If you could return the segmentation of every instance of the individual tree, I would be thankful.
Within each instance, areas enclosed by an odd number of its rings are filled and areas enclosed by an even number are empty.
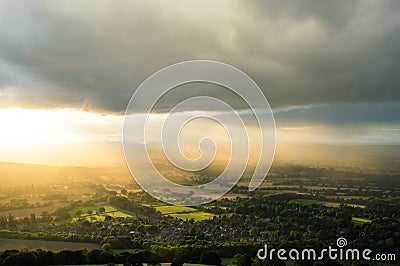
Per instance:
[[[9,266],[25,266],[27,265],[34,266],[38,265],[38,259],[36,255],[34,253],[30,252],[20,252],[18,253],[12,254],[4,259],[2,265]]]
[[[102,251],[98,249],[93,249],[95,250],[92,250],[88,253],[87,258],[89,264],[98,264],[102,263],[101,258],[101,253]]]
[[[161,256],[157,253],[153,252],[149,252],[149,254],[146,254],[147,261],[146,262],[151,265],[156,266],[154,265],[159,265],[162,261],[162,260]]]
[[[145,258],[145,252],[142,250],[136,250],[136,251],[127,257],[127,262],[129,265],[138,266],[142,266]]]
[[[44,222],[50,222],[52,221],[52,217],[51,216],[47,211],[42,211],[40,217],[41,215],[41,221]]]
[[[233,265],[242,266],[251,266],[253,262],[250,256],[238,253],[233,257],[232,263]]]
[[[37,223],[36,222],[36,218],[35,213],[31,213],[30,218],[30,222],[33,224]]]
[[[221,261],[222,262],[220,257],[216,252],[212,251],[207,251],[206,254],[205,252],[201,258],[201,262],[202,264],[213,265],[221,265]]]
[[[170,265],[171,266],[183,266],[184,262],[183,258],[181,257],[175,257],[172,261]]]
[[[14,216],[10,213],[9,212],[8,221],[8,225],[11,229],[12,228],[16,226],[16,220]]]
[[[106,243],[102,245],[102,250],[106,251],[110,251],[111,249],[111,244],[110,243]]]

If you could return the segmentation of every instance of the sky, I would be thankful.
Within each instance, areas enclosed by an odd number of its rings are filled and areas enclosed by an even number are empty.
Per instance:
[[[0,161],[23,161],[43,163],[70,163],[89,162],[87,154],[108,150],[93,148],[111,145],[120,145],[124,111],[133,92],[148,76],[169,65],[188,60],[201,59],[221,61],[237,67],[255,80],[266,96],[274,112],[277,128],[277,143],[384,144],[400,144],[400,21],[400,2],[364,0],[346,1],[241,1],[235,0],[207,1],[110,1],[24,1],[0,0],[0,9]],[[164,102],[163,109],[189,92],[188,88]],[[74,159],[70,157],[72,147],[84,155]],[[220,93],[225,100],[234,97]]]

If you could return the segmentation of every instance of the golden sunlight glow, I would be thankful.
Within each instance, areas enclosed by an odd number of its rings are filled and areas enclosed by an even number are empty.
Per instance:
[[[121,117],[117,116],[102,116],[97,114],[84,112],[77,110],[62,109],[53,111],[47,110],[6,109],[0,111],[0,123],[1,127],[0,136],[0,143],[16,144],[20,145],[25,144],[60,143],[78,143],[94,141],[101,141],[110,140],[109,137],[118,133],[113,131],[111,127],[101,129],[99,134],[93,127],[99,127],[106,126],[107,122],[111,126],[121,123]],[[109,132],[103,132],[112,130]]]
[[[90,164],[92,165],[122,163],[124,162],[122,150],[122,130],[124,115],[105,115],[73,109],[38,110],[22,109],[0,109],[0,161],[36,163],[57,165],[61,164],[84,165]],[[201,120],[184,128],[180,141],[184,151],[196,157],[199,153],[198,146],[198,141],[206,133],[213,137],[217,142],[221,157],[229,154],[228,143],[229,137],[217,126]],[[338,133],[331,128],[323,126],[310,125],[308,126],[293,127],[285,126],[277,128],[277,142],[278,146],[284,143],[335,143],[339,140],[335,137]],[[157,144],[160,140],[160,127],[165,114],[151,114],[149,118],[150,124],[155,124],[146,136],[146,143]],[[252,160],[252,155],[259,153],[259,131],[249,126],[248,131],[252,152],[249,159]],[[354,139],[343,138],[343,141],[350,142]],[[207,128],[207,133],[202,129]]]
[[[0,161],[9,161],[54,164],[69,164],[104,163],[101,157],[107,158],[111,158],[110,154],[115,153],[118,149],[115,148],[115,143],[119,144],[121,137],[123,116],[113,115],[103,115],[71,109],[43,110],[13,109],[2,109],[0,113],[0,150],[2,151],[0,155]],[[98,162],[93,161],[95,157]],[[114,163],[119,160],[113,160]]]

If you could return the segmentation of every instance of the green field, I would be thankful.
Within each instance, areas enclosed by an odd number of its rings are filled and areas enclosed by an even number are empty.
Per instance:
[[[99,249],[100,245],[92,243],[83,243],[71,242],[57,241],[35,240],[13,239],[0,239],[0,250],[15,249],[23,249],[34,250],[39,249],[55,251],[67,249],[72,250],[79,250],[85,248],[89,250],[95,249]]]
[[[221,258],[222,261],[222,265],[232,265],[232,258]]]
[[[334,202],[330,202],[317,200],[309,199],[294,199],[289,202],[304,205],[313,205],[311,204],[323,205],[329,207],[336,207],[334,208],[340,207],[340,203]],[[364,205],[352,204],[347,204],[347,203],[344,205],[357,208],[365,208],[365,206]]]
[[[353,204],[347,204],[345,205],[357,208],[365,208],[365,205]]]
[[[162,206],[155,206],[154,208],[162,214],[165,215],[169,215],[176,218],[185,220],[189,219],[193,219],[196,221],[198,221],[210,219],[216,215],[206,212],[200,211],[194,208],[182,206],[174,206],[164,205]]]
[[[206,266],[208,265],[202,264],[197,264],[185,263],[182,265],[187,266]],[[169,262],[167,263],[161,263],[158,265],[163,266],[169,266],[172,264]],[[144,266],[150,266],[151,264],[144,263]],[[121,264],[116,264],[116,266],[118,265],[119,266],[124,266]],[[224,263],[223,265],[225,265]]]
[[[193,212],[198,211],[194,208],[183,206],[173,206],[165,205],[163,206],[158,206],[154,208],[162,214],[171,214],[182,213]]]
[[[106,216],[110,216],[116,218],[122,217],[123,218],[127,217],[131,217],[132,215],[125,211],[122,211],[113,207],[113,206],[105,204],[104,205],[102,204],[103,205],[87,206],[82,206],[76,207],[70,211],[69,212],[72,217],[76,217],[72,219],[76,221],[79,217],[77,217],[75,213],[79,210],[83,212],[80,216],[80,219],[81,218],[85,218],[89,221],[94,221],[98,219],[103,220],[104,220]],[[98,212],[101,207],[105,208],[105,213],[101,214]],[[86,213],[89,211],[93,211],[92,212],[91,214]]]
[[[216,215],[204,212],[198,211],[197,212],[187,213],[173,214],[169,214],[172,216],[176,218],[185,220],[188,219],[188,220],[192,219],[196,221],[200,221],[210,219]]]
[[[85,218],[89,221],[103,220],[107,216],[116,217],[114,218],[123,217],[129,217],[133,215],[126,211],[117,209],[110,205],[105,204],[101,204],[93,206],[82,206],[76,207],[69,212],[75,221],[79,218]],[[169,215],[176,218],[185,220],[192,219],[199,221],[203,220],[210,219],[215,215],[206,212],[200,211],[194,208],[182,206],[173,206],[157,204],[156,206],[147,206],[149,207],[153,207],[163,215]],[[101,207],[105,207],[105,213],[101,214],[98,212]],[[79,217],[75,214],[79,209],[82,213]],[[92,212],[91,214],[88,214],[88,210]]]
[[[372,220],[364,218],[356,217],[352,217],[352,221],[353,221],[357,223],[371,223],[372,221]]]
[[[64,203],[58,203],[53,205],[44,207],[32,208],[21,209],[11,210],[0,212],[0,217],[2,216],[7,217],[10,213],[14,216],[19,218],[26,217],[30,217],[30,216],[32,213],[38,216],[44,211],[51,213],[55,211],[57,208],[66,206],[66,204]]]
[[[289,202],[304,205],[313,205],[311,204],[323,205],[331,207],[337,207],[341,206],[337,203],[333,202],[329,202],[317,200],[309,199],[294,199]]]
[[[219,206],[215,206],[211,205],[213,206],[203,206],[203,208],[207,209],[205,210],[211,209],[217,207],[223,210],[227,210],[228,208],[229,207]]]

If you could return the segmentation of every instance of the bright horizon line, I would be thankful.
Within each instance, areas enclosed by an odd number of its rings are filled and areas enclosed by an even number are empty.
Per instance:
[[[50,165],[95,165],[124,163],[122,147],[122,134],[124,115],[103,114],[71,108],[41,109],[8,108],[10,109],[0,109],[0,124],[3,128],[0,132],[0,148],[2,152],[0,156],[0,161],[5,161],[23,163],[34,163]],[[356,135],[343,140],[341,130],[323,125],[280,125],[278,120],[277,127],[277,145],[307,145],[311,144],[318,145],[396,145],[400,143],[392,143],[379,136],[386,134],[393,139],[399,131],[389,127],[372,128],[360,138]]]

